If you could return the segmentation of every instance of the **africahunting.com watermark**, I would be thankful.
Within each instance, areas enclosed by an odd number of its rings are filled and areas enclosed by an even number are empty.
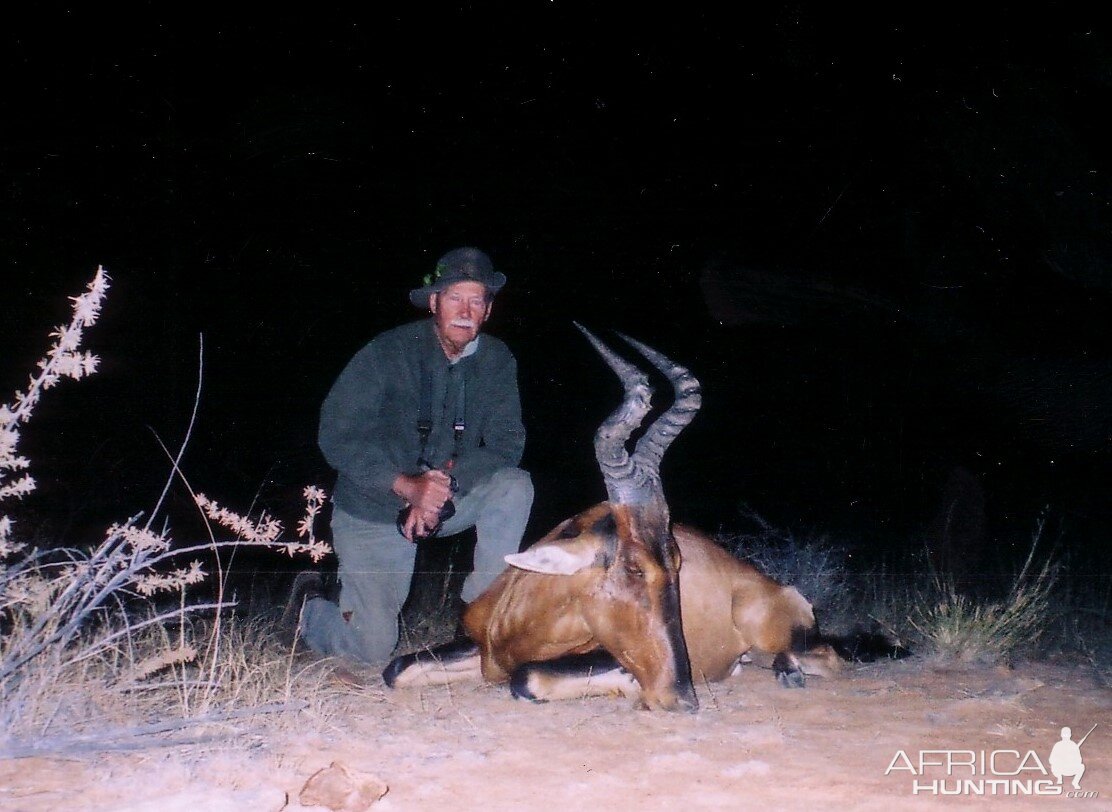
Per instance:
[[[1068,798],[1096,798],[1100,794],[1095,790],[1081,788],[1085,769],[1081,747],[1098,726],[1094,724],[1080,740],[1074,741],[1071,727],[1062,727],[1059,740],[1050,749],[1044,760],[1036,750],[999,749],[995,750],[939,749],[896,752],[885,771],[885,776],[905,776],[911,780],[910,790],[913,795],[934,796],[1064,796]]]

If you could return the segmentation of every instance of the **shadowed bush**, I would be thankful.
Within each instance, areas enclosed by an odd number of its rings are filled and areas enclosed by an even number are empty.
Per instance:
[[[739,559],[752,563],[766,574],[785,584],[795,586],[815,608],[816,614],[821,616],[823,628],[846,630],[863,619],[854,615],[853,597],[850,585],[851,577],[847,567],[848,552],[846,548],[831,541],[824,535],[798,536],[790,530],[775,527],[754,511],[744,508],[743,514],[754,528],[752,531],[718,535],[718,542]]]

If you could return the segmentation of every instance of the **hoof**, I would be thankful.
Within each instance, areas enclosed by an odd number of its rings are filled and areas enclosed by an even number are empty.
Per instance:
[[[517,668],[511,677],[510,684],[510,692],[514,699],[526,700],[536,704],[542,704],[548,701],[537,696],[529,685],[532,669],[527,665],[522,665]]]
[[[773,668],[780,685],[785,688],[805,688],[805,676],[799,664],[793,656],[781,652],[774,657]]]
[[[800,670],[789,670],[787,671],[781,671],[776,674],[778,683],[785,688],[804,688],[806,684],[804,673]]]

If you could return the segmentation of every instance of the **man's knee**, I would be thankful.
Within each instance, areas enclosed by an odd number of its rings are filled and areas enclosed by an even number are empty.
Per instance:
[[[522,502],[527,506],[531,505],[534,495],[534,490],[530,474],[522,469],[514,467],[500,469],[492,475],[492,488],[504,498]]]

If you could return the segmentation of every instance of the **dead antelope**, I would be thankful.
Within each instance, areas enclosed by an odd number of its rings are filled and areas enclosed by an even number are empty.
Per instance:
[[[811,606],[793,587],[781,585],[727,553],[706,536],[683,526],[672,527],[659,473],[662,457],[679,432],[693,419],[701,404],[699,384],[691,373],[648,346],[623,337],[669,379],[675,391],[674,404],[644,431],[631,456],[625,446],[650,409],[651,390],[645,375],[579,327],[621,381],[625,393],[621,405],[598,427],[594,448],[609,500],[565,521],[525,551],[505,558],[510,565],[464,612],[463,625],[468,637],[433,649],[395,658],[382,675],[390,687],[482,678],[492,682],[509,682],[514,696],[539,701],[618,691],[635,697],[646,708],[698,710],[693,682],[726,678],[751,649],[767,657],[783,686],[803,686],[803,672],[830,673],[841,663],[831,647],[819,643]]]

